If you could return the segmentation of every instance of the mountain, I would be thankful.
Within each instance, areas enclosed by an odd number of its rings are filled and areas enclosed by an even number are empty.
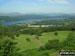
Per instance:
[[[23,15],[23,14],[15,12],[16,13],[0,13],[0,16],[18,16]]]
[[[28,14],[16,13],[0,13],[0,21],[4,21],[2,22],[6,21],[4,22],[15,21],[23,20],[32,19],[48,19],[52,20],[57,19],[64,19],[71,18],[75,18],[75,15],[74,17],[75,14],[70,14],[59,13],[55,13],[43,14]]]
[[[12,16],[10,17],[14,16],[13,17],[23,16],[27,15],[28,17],[28,15],[39,16],[39,15],[42,16],[75,16],[75,13],[70,14],[62,13],[53,13],[41,14],[24,14],[16,12],[12,13],[0,13],[0,16]]]

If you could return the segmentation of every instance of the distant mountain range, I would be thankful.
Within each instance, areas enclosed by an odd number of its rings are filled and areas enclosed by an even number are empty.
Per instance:
[[[0,16],[19,16],[23,14],[20,13],[0,13]]]
[[[15,21],[28,19],[57,19],[60,18],[58,19],[64,18],[62,19],[67,18],[73,18],[74,17],[75,19],[75,14],[70,14],[58,13],[54,13],[42,14],[28,14],[16,13],[0,13],[0,21],[7,21],[5,22],[11,21]]]
[[[70,14],[62,13],[54,13],[42,14],[24,14],[16,12],[14,13],[0,13],[0,16],[15,16],[13,17],[18,16],[31,15],[38,15],[51,16],[61,16],[64,15],[62,16],[66,15],[69,16],[67,15],[74,16],[75,16],[75,13]]]

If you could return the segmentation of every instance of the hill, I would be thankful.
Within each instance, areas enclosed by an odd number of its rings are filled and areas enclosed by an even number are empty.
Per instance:
[[[58,19],[63,19],[67,18],[74,17],[74,14],[58,14],[60,13],[56,14],[26,14],[14,13],[0,13],[0,21],[7,21],[5,22],[15,21],[28,19],[51,19],[49,20]],[[73,15],[73,16],[72,17],[72,15]]]

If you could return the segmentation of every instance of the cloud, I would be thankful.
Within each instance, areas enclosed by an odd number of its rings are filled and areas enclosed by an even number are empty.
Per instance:
[[[63,4],[69,4],[69,1],[67,0],[39,0],[42,2],[47,2],[52,3]]]

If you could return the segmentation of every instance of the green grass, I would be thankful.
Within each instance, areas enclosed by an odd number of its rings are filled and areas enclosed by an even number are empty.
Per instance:
[[[21,50],[26,50],[35,49],[39,48],[39,46],[35,39],[31,38],[34,36],[28,35],[20,35],[20,37],[16,37],[16,40],[14,41],[18,42],[17,47]],[[53,34],[55,33],[53,32],[45,33],[41,36],[38,36],[40,41],[43,45],[47,43],[49,41],[47,40],[59,39],[61,43],[63,41],[67,38],[68,34],[72,31],[58,31],[58,35],[57,36]],[[27,42],[26,39],[26,38],[30,38],[31,42]]]
[[[45,44],[49,41],[47,40],[59,39],[60,42],[64,41],[67,37],[68,35],[71,31],[58,31],[58,35],[54,35],[55,32],[44,33],[43,36],[41,36],[39,37],[42,43]]]
[[[36,36],[35,35],[31,36],[33,35],[21,35],[18,37],[16,37],[15,41],[19,43],[16,45],[16,46],[21,50],[17,53],[22,54],[25,56],[49,56],[46,54],[49,54],[51,56],[56,56],[54,55],[60,56],[59,53],[59,51],[54,50],[56,49],[46,50],[40,51],[38,50],[39,46],[35,39],[32,38]],[[70,32],[71,33],[73,31],[58,31],[58,35],[54,35],[55,32],[53,32],[43,33],[42,36],[38,36],[40,41],[43,45],[47,43],[49,39],[50,40],[59,39],[60,42],[63,42],[65,39],[66,41],[66,39]],[[27,42],[26,39],[26,38],[30,38],[31,42]]]
[[[57,53],[57,51],[53,49],[51,50],[46,50],[40,51],[36,49],[32,50],[30,50],[21,52],[21,54],[23,54],[25,56],[46,56],[51,55]]]
[[[34,39],[32,37],[34,36],[26,35],[20,35],[20,37],[16,37],[16,42],[18,42],[17,47],[21,49],[22,50],[26,50],[38,48],[38,45]],[[32,41],[28,42],[26,41],[26,38],[28,38]]]

